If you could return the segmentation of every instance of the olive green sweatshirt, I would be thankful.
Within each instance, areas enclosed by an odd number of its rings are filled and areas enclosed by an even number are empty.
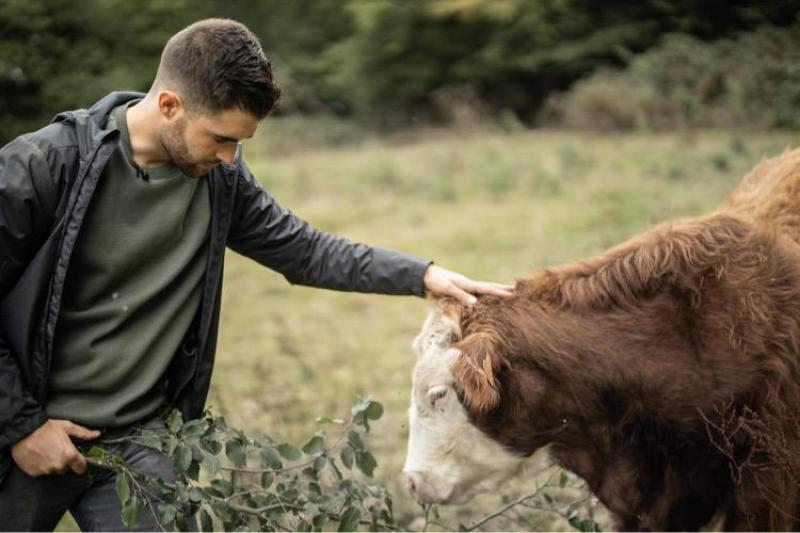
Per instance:
[[[208,183],[203,179],[187,177],[174,165],[143,169],[150,178],[141,178],[133,159],[126,119],[127,108],[137,101],[113,109],[108,126],[120,129],[120,143],[102,174],[70,262],[55,339],[46,412],[52,418],[63,418],[93,427],[114,427],[136,422],[154,413],[164,401],[163,376],[193,318],[201,300],[201,287],[206,265],[210,212]]]

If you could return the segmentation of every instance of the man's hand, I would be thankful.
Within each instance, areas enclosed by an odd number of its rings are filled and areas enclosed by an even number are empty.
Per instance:
[[[63,473],[70,469],[77,474],[82,474],[86,471],[87,463],[70,439],[70,435],[83,440],[95,439],[101,435],[99,431],[89,429],[66,420],[59,420],[51,419],[29,435],[11,446],[11,453],[16,464],[27,474],[32,477],[57,473]]]
[[[432,264],[425,272],[424,283],[427,294],[435,298],[452,297],[464,304],[471,305],[478,301],[474,295],[491,295],[503,297],[511,297],[514,286],[494,283],[474,281],[460,274],[442,268]]]

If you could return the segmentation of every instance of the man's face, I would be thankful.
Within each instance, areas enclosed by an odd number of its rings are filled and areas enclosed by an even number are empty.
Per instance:
[[[238,143],[242,140],[253,136],[260,121],[248,112],[235,108],[216,113],[187,113],[183,111],[164,124],[159,133],[159,140],[173,163],[187,175],[193,177],[204,176],[221,163],[229,164],[233,163]]]

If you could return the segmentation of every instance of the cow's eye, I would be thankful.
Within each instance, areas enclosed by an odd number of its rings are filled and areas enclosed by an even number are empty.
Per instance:
[[[447,388],[444,384],[431,387],[428,391],[428,397],[431,404],[435,404],[437,400],[438,400],[446,396],[447,392]]]

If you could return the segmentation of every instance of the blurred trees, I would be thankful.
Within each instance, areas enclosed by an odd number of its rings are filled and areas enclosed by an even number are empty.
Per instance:
[[[790,28],[761,27],[755,31],[706,43],[685,34],[670,34],[664,37],[659,45],[635,57],[624,70],[602,69],[575,83],[567,93],[553,95],[546,103],[544,116],[556,124],[579,129],[605,130],[616,129],[633,129],[668,130],[690,128],[715,127],[742,129],[800,128],[800,19]]]
[[[93,0],[88,2],[69,0],[0,0],[0,141],[5,142],[21,132],[41,127],[57,113],[63,110],[87,106],[110,91],[132,89],[144,90],[149,86],[156,69],[161,48],[172,33],[197,17],[203,11],[189,10],[190,0],[150,0],[146,2],[131,2],[123,0]]]
[[[608,0],[262,0],[253,3],[240,0],[149,0],[135,3],[118,0],[0,0],[0,114],[3,126],[0,141],[42,124],[59,110],[87,105],[111,89],[146,89],[153,77],[161,48],[168,37],[189,22],[208,16],[227,16],[243,21],[260,36],[285,91],[280,113],[331,113],[368,117],[381,123],[403,125],[416,119],[435,120],[447,118],[447,105],[455,100],[477,102],[493,111],[508,109],[525,121],[533,121],[546,98],[602,67],[623,67],[634,57],[658,44],[665,33],[684,33],[701,43],[755,29],[761,25],[788,26],[800,10],[800,0],[643,0],[639,2]]]

